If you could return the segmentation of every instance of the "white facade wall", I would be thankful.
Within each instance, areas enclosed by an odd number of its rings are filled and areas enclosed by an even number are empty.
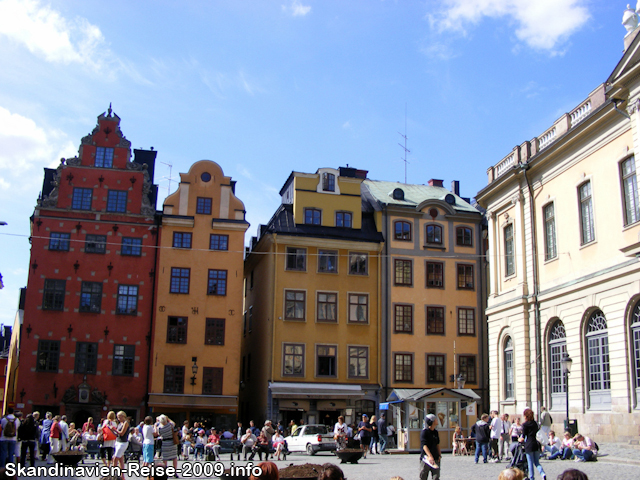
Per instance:
[[[640,380],[634,366],[634,347],[631,329],[632,311],[640,301],[640,221],[625,225],[621,162],[635,155],[637,180],[640,184],[640,76],[629,72],[640,71],[640,41],[635,40],[609,81],[613,86],[605,93],[604,88],[594,90],[588,100],[591,110],[588,116],[572,127],[568,115],[563,116],[555,125],[567,124],[567,131],[558,135],[538,153],[538,138],[517,148],[520,162],[510,169],[490,170],[490,185],[478,193],[477,200],[487,210],[489,267],[487,317],[491,408],[520,416],[526,406],[538,411],[543,404],[550,409],[556,431],[562,431],[566,414],[565,391],[552,395],[550,333],[557,320],[562,321],[566,334],[566,350],[573,362],[568,382],[570,418],[577,419],[580,431],[599,441],[636,441],[640,432]],[[610,401],[605,389],[590,393],[587,327],[590,315],[598,310],[606,317],[610,375]],[[591,182],[595,240],[582,245],[579,188],[586,181]],[[544,206],[554,205],[556,257],[545,258]],[[505,343],[508,336],[513,342],[515,392],[512,398],[506,398]],[[514,273],[507,276],[504,228],[513,224]],[[536,304],[539,308],[540,328],[536,329]],[[536,335],[540,335],[539,356],[536,347]],[[533,201],[526,181],[533,188]]]

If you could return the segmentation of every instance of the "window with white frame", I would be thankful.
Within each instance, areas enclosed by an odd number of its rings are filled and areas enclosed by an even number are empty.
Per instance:
[[[593,212],[592,191],[591,186],[591,182],[587,181],[579,187],[580,215],[581,241],[583,245],[591,242],[595,240],[595,236]]]
[[[623,190],[625,213],[625,225],[629,225],[637,222],[640,218],[640,205],[638,201],[638,194],[635,161],[634,157],[631,157],[621,163],[621,173]]]
[[[554,205],[555,204],[551,203],[544,207],[543,211],[544,217],[545,252],[545,259],[546,261],[557,257],[556,241],[555,216]]]
[[[318,250],[318,272],[323,273],[337,273],[338,263],[338,251],[334,250]]]
[[[606,318],[601,310],[596,310],[590,316],[587,325],[586,342],[587,340],[588,370],[589,406],[593,409],[600,409],[610,407],[611,400],[610,393],[610,368],[609,355],[608,334]]]
[[[551,407],[555,409],[566,407],[566,389],[565,376],[562,369],[562,360],[567,352],[566,333],[563,321],[557,320],[553,325],[550,331],[549,338],[550,379],[551,389]]]
[[[511,337],[507,337],[505,344],[504,353],[504,361],[505,383],[505,398],[510,399],[514,398],[514,364],[513,345],[513,341]]]
[[[515,266],[514,243],[514,236],[513,238],[514,230],[512,222],[504,227],[504,240],[505,262],[505,276],[512,276],[515,272]]]
[[[631,325],[631,331],[634,360],[632,368],[636,392],[636,402],[639,402],[640,398],[640,301],[638,301],[632,311],[632,316],[630,321]]]

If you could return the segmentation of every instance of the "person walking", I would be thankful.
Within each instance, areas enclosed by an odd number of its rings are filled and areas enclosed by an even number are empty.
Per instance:
[[[0,437],[0,467],[4,467],[8,463],[14,463],[14,459],[15,455],[17,430],[20,425],[19,420],[15,417],[14,412],[12,407],[7,407],[7,416],[4,416],[0,422],[2,430]]]
[[[436,428],[437,419],[435,415],[430,414],[425,417],[425,425],[420,435],[421,450],[420,455],[420,472],[419,476],[420,480],[427,480],[430,472],[433,480],[440,480],[441,453],[439,443],[439,434]]]
[[[498,447],[498,451],[500,459],[504,458],[508,460],[509,458],[510,434],[511,423],[509,420],[509,415],[506,413],[504,413],[501,418],[502,422],[502,427]]]
[[[175,427],[175,423],[164,414],[159,416],[158,420],[159,422],[159,426],[156,433],[162,438],[162,445],[161,449],[162,455],[162,460],[165,466],[167,466],[170,459],[173,463],[173,467],[177,470],[178,461],[177,460],[177,448],[173,441],[173,431]],[[178,478],[177,472],[175,477]]]
[[[382,413],[377,423],[378,427],[379,445],[380,443],[379,449],[379,453],[383,454],[387,453],[386,448],[388,442],[387,429],[386,414]]]
[[[502,435],[503,427],[502,421],[498,411],[494,410],[490,412],[492,418],[490,428],[490,442],[492,453],[492,463],[500,463],[499,446],[499,441]]]
[[[544,434],[545,438],[549,438],[548,437],[550,431],[550,428],[553,422],[552,418],[545,406],[541,406],[540,409],[541,412],[540,417],[540,429]]]
[[[378,436],[377,420],[375,415],[373,415],[370,421],[371,435],[370,446],[369,444],[371,454],[380,453],[379,450],[377,451],[379,435]]]
[[[482,452],[484,464],[488,462],[487,455],[488,457],[488,453],[490,438],[490,433],[489,426],[487,422],[489,415],[485,413],[481,415],[481,419],[474,425],[475,431],[476,450],[475,455],[475,464],[479,463],[478,462],[480,453]]]
[[[124,461],[124,454],[129,444],[129,434],[130,426],[125,412],[120,410],[117,414],[117,419],[118,423],[116,431],[115,450],[113,462],[113,466],[116,467],[120,466],[121,470],[124,471],[125,462]]]
[[[522,413],[526,421],[522,424],[523,434],[519,439],[520,443],[524,442],[525,453],[527,460],[530,479],[533,480],[535,476],[534,466],[537,468],[543,480],[546,480],[546,474],[539,462],[540,454],[540,450],[539,443],[536,438],[536,435],[539,430],[539,426],[534,419],[534,412],[528,408]]]
[[[367,414],[363,414],[361,420],[358,425],[358,433],[362,451],[363,449],[363,458],[366,458],[369,447],[371,435],[371,428],[369,423]]]
[[[45,417],[42,423],[42,428],[40,436],[40,444],[42,451],[42,460],[44,460],[48,463],[54,463],[50,460],[49,456],[51,449],[50,435],[52,424],[53,426],[52,413],[50,412],[46,412]]]
[[[29,454],[31,468],[35,466],[35,451],[36,439],[38,435],[38,427],[36,424],[32,414],[28,414],[25,420],[18,429],[18,439],[22,442],[20,456],[20,465],[25,467],[27,451]]]
[[[112,463],[116,437],[116,432],[117,426],[116,419],[116,415],[114,411],[108,411],[107,417],[101,425],[98,434],[102,436],[102,444],[100,450],[100,456],[105,466],[109,466]]]

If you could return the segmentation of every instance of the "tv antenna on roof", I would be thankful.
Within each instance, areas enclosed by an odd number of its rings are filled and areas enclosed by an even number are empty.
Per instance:
[[[404,139],[404,144],[398,143],[404,151],[404,158],[400,157],[404,162],[405,170],[405,174],[404,183],[407,184],[407,164],[409,163],[407,160],[407,153],[410,153],[410,151],[407,147],[407,138],[406,134],[407,130],[407,105],[405,102],[405,131],[404,136],[402,133],[398,132],[400,136]]]
[[[169,176],[167,177],[161,177],[164,179],[168,179],[169,184],[168,189],[168,195],[171,194],[171,190],[172,174],[172,164],[167,163],[163,162],[160,161],[159,163],[163,164],[169,167]]]

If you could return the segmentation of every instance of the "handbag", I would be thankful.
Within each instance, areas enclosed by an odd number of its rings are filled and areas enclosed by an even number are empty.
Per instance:
[[[360,440],[361,438],[361,434],[359,431],[354,437],[355,440]]]
[[[103,440],[105,441],[109,441],[116,440],[116,435],[108,425],[104,425],[102,428]]]
[[[173,433],[173,443],[174,445],[178,445],[180,443],[180,439],[179,434],[177,430],[174,430]]]

